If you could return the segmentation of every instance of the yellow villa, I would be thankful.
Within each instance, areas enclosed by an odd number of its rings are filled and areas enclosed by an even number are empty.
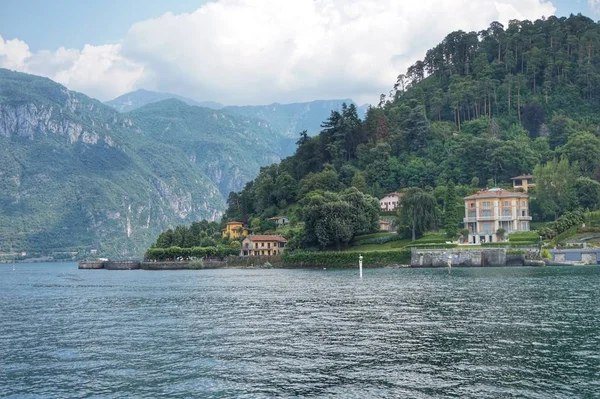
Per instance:
[[[228,237],[232,239],[236,239],[243,235],[245,236],[248,235],[248,228],[244,227],[242,222],[236,221],[232,221],[227,223],[226,228],[222,230],[222,237]]]
[[[494,188],[487,190],[483,190],[473,195],[464,198],[465,206],[465,212],[464,227],[469,230],[468,243],[475,244],[500,241],[496,234],[498,229],[504,229],[507,235],[512,232],[529,231],[531,218],[529,211],[529,196],[524,193],[507,191],[499,188]]]

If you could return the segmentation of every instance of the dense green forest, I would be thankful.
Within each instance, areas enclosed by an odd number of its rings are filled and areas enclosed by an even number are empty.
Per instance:
[[[310,199],[319,193],[324,202],[341,200],[333,195],[353,187],[368,197],[380,197],[387,192],[405,188],[416,188],[411,193],[435,208],[420,225],[420,230],[447,225],[459,228],[457,209],[461,209],[461,197],[483,187],[510,185],[510,179],[517,175],[534,173],[538,187],[531,205],[534,220],[552,220],[578,208],[596,209],[600,207],[600,142],[599,135],[600,77],[600,25],[581,15],[564,18],[553,17],[535,22],[511,20],[506,27],[496,21],[482,32],[453,32],[398,78],[389,95],[382,95],[378,106],[369,108],[363,121],[359,118],[354,105],[344,106],[341,111],[334,111],[322,125],[322,132],[314,138],[302,131],[294,155],[277,164],[262,168],[260,174],[241,191],[230,193],[224,220],[238,219],[246,222],[285,213],[295,222],[309,223],[314,216],[310,210]],[[308,228],[302,235],[299,245],[311,245],[319,241]]]

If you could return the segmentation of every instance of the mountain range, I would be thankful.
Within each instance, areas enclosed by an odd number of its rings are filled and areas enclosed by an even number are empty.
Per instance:
[[[296,138],[299,132],[306,129],[310,135],[317,135],[321,130],[320,125],[330,114],[332,110],[340,111],[343,103],[356,105],[359,117],[363,119],[370,104],[358,105],[351,99],[325,100],[317,100],[309,102],[285,104],[275,103],[267,105],[226,106],[216,102],[208,101],[199,102],[192,99],[174,94],[140,89],[123,95],[104,103],[120,112],[130,112],[146,105],[168,99],[175,99],[183,102],[191,106],[196,106],[214,109],[221,109],[233,113],[263,120],[269,123],[271,127],[281,135],[287,137]]]
[[[148,104],[170,99],[176,99],[189,105],[209,108],[214,109],[220,109],[224,107],[222,104],[216,102],[208,101],[199,102],[192,99],[174,94],[151,91],[143,89],[138,89],[138,90],[124,94],[112,100],[106,102],[104,103],[120,112],[128,112],[144,106]]]
[[[320,101],[301,104],[237,107],[210,108],[198,103],[167,94],[140,91],[114,99],[110,106],[42,77],[0,69],[0,167],[0,252],[7,252],[10,248],[44,255],[60,252],[96,253],[111,256],[140,256],[157,235],[166,228],[202,219],[219,220],[229,192],[239,190],[257,175],[260,167],[277,162],[294,151],[297,133],[305,129],[315,133],[319,126],[342,101]]]

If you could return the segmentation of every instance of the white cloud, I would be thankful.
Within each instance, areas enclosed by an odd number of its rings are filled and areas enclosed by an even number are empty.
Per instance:
[[[73,90],[81,91],[93,97],[105,100],[133,89],[135,82],[142,78],[144,70],[143,66],[125,58],[121,54],[121,45],[103,45],[99,46],[85,45],[82,50],[60,48],[53,52],[44,50],[34,53],[30,52],[28,45],[17,39],[5,41],[0,35],[0,67],[49,77]]]
[[[600,0],[588,0],[588,5],[592,12],[593,12],[597,15],[600,15]]]
[[[30,54],[28,45],[23,41],[16,39],[5,41],[0,35],[0,67],[12,69],[23,69],[25,61],[31,54]]]
[[[0,64],[3,59],[3,48],[12,48],[8,59],[17,68],[49,76],[72,88],[106,99],[137,87],[173,92],[202,100],[214,100],[229,104],[250,104],[350,97],[359,101],[376,99],[379,93],[388,91],[400,73],[453,30],[482,30],[495,20],[505,23],[510,19],[534,19],[552,14],[556,11],[552,3],[541,0],[420,0],[416,1],[380,0],[221,0],[204,5],[194,12],[176,15],[170,13],[133,25],[120,45],[86,46],[81,50],[60,49],[54,53],[42,52],[23,57],[23,42],[8,41],[0,45]]]

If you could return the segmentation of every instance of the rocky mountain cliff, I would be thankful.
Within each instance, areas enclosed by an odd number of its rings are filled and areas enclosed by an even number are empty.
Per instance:
[[[316,101],[311,103],[210,109],[195,101],[162,93],[138,91],[112,101],[110,106],[64,87],[46,78],[0,69],[0,219],[0,255],[11,248],[44,255],[65,251],[87,253],[95,249],[98,255],[115,256],[140,256],[159,233],[167,228],[201,219],[218,220],[225,208],[226,198],[231,191],[238,191],[258,174],[260,167],[277,162],[294,151],[298,133],[305,128],[314,134],[333,109],[340,108],[342,101]]]
[[[45,78],[0,69],[0,221],[0,253],[10,248],[43,254],[61,251],[88,251],[95,249],[101,254],[113,256],[140,256],[157,235],[167,227],[202,219],[217,220],[223,211],[228,190],[239,190],[243,184],[257,173],[260,166],[277,161],[281,144],[277,135],[263,122],[214,110],[190,106],[175,100],[154,103],[131,114],[122,114],[96,100],[71,91]]]

